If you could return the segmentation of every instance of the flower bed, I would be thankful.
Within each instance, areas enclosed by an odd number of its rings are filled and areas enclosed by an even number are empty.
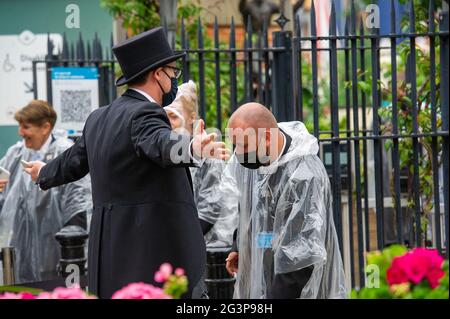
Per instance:
[[[156,287],[152,285],[141,282],[137,283],[132,283],[126,286],[114,293],[111,299],[178,299],[187,291],[188,281],[183,269],[177,268],[174,273],[171,265],[165,262],[156,273],[154,278],[156,282],[164,284],[162,288]],[[96,296],[88,294],[78,286],[69,288],[59,287],[50,292],[43,292],[35,293],[24,291],[16,293],[12,292],[6,292],[0,296],[0,299],[97,299]]]
[[[410,299],[449,299],[449,283],[448,260],[444,260],[435,249],[418,248],[408,251],[404,246],[391,246],[380,252],[379,251],[367,254],[367,260],[368,268],[366,287],[360,290],[353,290],[351,297],[363,299],[376,299],[380,298],[389,299],[399,298]]]

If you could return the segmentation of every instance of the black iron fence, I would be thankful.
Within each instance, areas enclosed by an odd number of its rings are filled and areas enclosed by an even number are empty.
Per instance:
[[[193,37],[191,31],[194,26],[187,26],[182,20],[177,50],[188,53],[182,61],[183,81],[193,79],[198,86],[200,116],[211,126],[223,129],[230,114],[241,104],[248,101],[258,101],[271,109],[279,121],[302,120],[319,140],[321,157],[329,173],[332,184],[334,219],[346,270],[352,287],[364,285],[365,252],[398,243],[410,246],[433,246],[448,257],[449,199],[449,94],[449,15],[447,11],[437,12],[432,0],[428,9],[427,30],[416,30],[415,9],[410,5],[408,31],[396,33],[394,1],[391,1],[391,33],[381,36],[377,28],[366,30],[363,18],[358,17],[353,2],[346,21],[344,34],[337,34],[335,8],[331,9],[329,36],[317,36],[314,2],[311,10],[309,35],[302,35],[301,20],[294,21],[294,32],[284,31],[286,20],[283,15],[277,20],[282,30],[270,33],[266,22],[261,32],[253,33],[250,22],[246,27],[242,47],[237,40],[237,28],[231,19],[227,38],[219,38],[220,29],[216,20],[212,27],[213,39],[206,36],[200,19]],[[103,91],[101,105],[107,104],[115,98],[114,75],[114,61],[108,48],[103,59],[101,45],[94,39],[92,46],[85,47],[81,37],[70,51],[65,40],[62,56],[33,62],[33,71],[38,63],[45,63],[48,71],[54,65],[92,65],[105,69],[99,87]],[[48,88],[51,97],[51,84]]]
[[[44,60],[32,60],[33,84],[33,90],[34,98],[38,99],[38,70],[43,64],[46,74],[46,92],[47,100],[53,105],[52,68],[57,67],[95,67],[98,71],[99,106],[103,106],[109,104],[117,97],[117,93],[115,85],[115,67],[117,63],[113,58],[111,48],[113,44],[112,35],[110,45],[107,49],[104,49],[97,35],[90,41],[84,41],[80,32],[78,40],[73,43],[69,44],[64,33],[62,46],[57,54],[54,54],[54,44],[48,35],[47,46],[47,54]]]
[[[448,256],[448,71],[449,62],[448,39],[448,12],[437,13],[432,0],[428,9],[427,30],[417,31],[414,7],[409,8],[409,30],[396,34],[396,15],[394,1],[391,1],[391,33],[380,36],[378,27],[366,31],[363,20],[359,21],[353,3],[346,21],[344,34],[337,33],[335,8],[331,9],[329,36],[317,36],[314,3],[311,12],[310,36],[301,35],[301,21],[295,21],[295,33],[283,31],[283,17],[279,19],[282,30],[272,33],[272,45],[269,46],[267,26],[256,36],[252,34],[251,24],[247,24],[244,46],[236,49],[234,22],[231,23],[227,48],[220,48],[217,22],[213,25],[214,48],[204,49],[202,30],[199,21],[196,50],[189,47],[183,23],[181,27],[181,50],[189,53],[183,62],[184,80],[194,77],[199,86],[200,117],[205,118],[208,107],[216,107],[216,127],[222,128],[223,90],[230,91],[229,114],[241,103],[252,100],[259,101],[271,109],[279,121],[294,120],[304,121],[321,143],[321,156],[329,172],[333,190],[333,212],[341,249],[352,286],[364,286],[365,252],[398,243],[410,246],[432,246]],[[204,91],[208,81],[214,81],[216,100],[209,100]],[[216,66],[214,79],[205,77],[205,63],[212,63]],[[417,60],[429,64],[425,74],[429,78],[418,85],[420,72],[425,72]],[[225,74],[218,69],[221,63],[230,63],[229,74]],[[227,76],[230,84],[224,87],[220,76]],[[397,60],[405,55],[406,65],[399,66]],[[191,65],[198,64],[198,74],[192,74]],[[418,41],[425,41],[425,50],[418,47]],[[332,114],[324,116],[324,107]],[[387,58],[389,65],[383,65],[382,60]],[[241,77],[237,76],[240,66]]]
[[[379,35],[376,28],[366,35],[362,20],[358,32],[355,6],[346,21],[345,35],[336,35],[336,14],[332,7],[330,22],[330,36],[317,38],[313,24],[310,37],[302,37],[299,32],[292,40],[293,68],[293,92],[296,118],[302,120],[302,75],[298,66],[302,63],[301,54],[306,50],[311,50],[313,77],[313,131],[322,143],[331,142],[331,175],[333,190],[335,220],[342,250],[348,252],[353,284],[355,282],[354,273],[359,275],[358,283],[364,283],[364,252],[371,249],[380,249],[391,243],[405,243],[411,246],[433,246],[448,256],[448,62],[448,12],[440,12],[439,25],[435,25],[436,12],[431,0],[429,9],[428,30],[422,33],[416,32],[414,6],[409,7],[409,29],[407,33],[396,33],[394,1],[391,1],[391,34]],[[319,127],[319,109],[317,80],[317,41],[328,42],[329,64],[331,112],[331,132],[320,132]],[[423,59],[429,64],[429,77],[417,90],[418,66],[416,61],[419,51],[417,44],[418,39],[426,41],[427,58]],[[374,186],[376,230],[376,245],[371,245],[370,222],[370,194],[367,187],[374,182]],[[341,187],[341,147],[347,144],[346,171],[352,173],[345,188]],[[398,55],[398,40],[406,40],[401,49],[407,50],[406,66],[402,69],[397,65]],[[339,87],[344,88],[345,129],[340,128]],[[400,179],[405,171],[410,184],[410,188],[402,192]],[[381,65],[381,57],[386,52],[390,63],[387,67]],[[398,76],[405,77],[406,88],[400,89]],[[382,72],[390,72],[390,79],[383,79],[387,87],[383,88]],[[373,180],[369,178],[369,163],[373,161]],[[388,103],[388,112],[383,112],[382,100]],[[342,209],[343,196],[347,202],[347,211]],[[440,49],[439,66],[437,70],[436,53]],[[383,186],[386,182],[390,185],[388,194]],[[314,7],[311,13],[311,22],[315,21]],[[389,156],[392,168],[385,167]],[[369,143],[374,156],[368,156]],[[371,83],[367,91],[362,84]],[[407,151],[411,159],[401,156]],[[371,112],[370,125],[366,111]],[[310,43],[309,48],[304,49],[304,43]],[[343,78],[339,75],[343,63]],[[428,90],[428,95],[423,97],[423,90]],[[402,204],[402,197],[406,197],[407,203]],[[380,46],[381,41],[385,42],[386,47]],[[344,242],[343,237],[347,232],[348,236]],[[407,117],[409,122],[398,117]],[[388,239],[388,231],[393,233]]]
[[[296,119],[303,120],[304,103],[301,66],[305,52],[310,52],[313,73],[312,84],[313,131],[322,145],[329,142],[331,154],[330,170],[333,189],[334,216],[341,248],[349,264],[352,285],[364,285],[364,251],[380,249],[390,244],[399,243],[415,246],[432,246],[448,256],[448,120],[448,81],[449,63],[448,38],[449,16],[447,11],[437,15],[432,0],[428,9],[428,31],[416,32],[415,11],[411,1],[409,12],[409,31],[396,34],[396,15],[394,1],[391,1],[391,34],[379,35],[376,27],[366,34],[362,19],[358,31],[356,11],[353,4],[346,20],[345,33],[339,36],[336,31],[336,14],[333,6],[331,11],[329,36],[321,37],[316,35],[314,6],[311,11],[311,36],[302,36],[298,27],[292,41],[292,56],[294,111]],[[329,83],[331,132],[320,131],[319,119],[318,80],[317,68],[318,44],[324,41],[329,60]],[[418,70],[430,74],[418,87]],[[398,61],[401,54],[406,54],[406,65],[399,69]],[[425,70],[416,62],[420,56],[421,63],[429,63],[429,69]],[[342,170],[348,174],[344,188],[342,182]],[[407,180],[407,188],[402,190],[401,184],[402,178]],[[383,55],[387,55],[388,65],[382,66]],[[425,50],[417,46],[419,40],[425,43]],[[371,215],[375,216],[375,224],[371,227]],[[347,150],[342,158],[341,154],[343,145]],[[372,196],[369,190],[372,182],[374,191]],[[344,128],[339,122],[344,117]],[[340,88],[344,94],[340,101]],[[399,40],[404,40],[404,44],[398,44]],[[368,155],[369,147],[373,155]],[[437,16],[439,25],[434,21]],[[441,55],[436,56],[437,49]]]

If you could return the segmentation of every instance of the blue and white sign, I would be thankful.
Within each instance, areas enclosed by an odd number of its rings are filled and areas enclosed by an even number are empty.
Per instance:
[[[78,135],[82,130],[85,122],[90,113],[99,106],[98,69],[94,67],[54,67],[51,74],[52,82],[52,88],[53,106],[58,116],[56,127],[67,130],[70,135]]]
[[[264,249],[272,248],[273,234],[272,232],[259,232],[257,235],[256,241],[257,245],[257,248]]]

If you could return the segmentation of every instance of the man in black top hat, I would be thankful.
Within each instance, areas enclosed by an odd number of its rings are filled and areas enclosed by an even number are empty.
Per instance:
[[[87,119],[82,135],[72,147],[46,165],[40,162],[33,162],[26,170],[43,190],[77,180],[89,173],[91,177],[94,208],[90,230],[88,266],[88,280],[89,290],[101,298],[109,298],[115,291],[132,282],[144,282],[154,284],[154,274],[162,263],[169,262],[175,267],[184,268],[189,281],[189,295],[203,274],[205,262],[205,246],[194,202],[189,171],[187,167],[195,165],[196,158],[211,157],[226,159],[230,156],[223,142],[214,142],[215,135],[205,133],[202,120],[198,126],[193,138],[172,132],[169,120],[162,107],[172,102],[177,92],[177,82],[180,72],[174,62],[184,54],[173,54],[161,27],[140,34],[114,47],[113,51],[123,71],[123,76],[117,79],[116,86],[128,84],[128,90],[108,106],[97,109]]]

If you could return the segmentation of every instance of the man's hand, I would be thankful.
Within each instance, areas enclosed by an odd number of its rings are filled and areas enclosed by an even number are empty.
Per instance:
[[[234,276],[238,271],[238,253],[236,252],[231,252],[227,258],[226,261],[226,268],[230,275]]]
[[[37,182],[36,181],[39,175],[39,173],[42,167],[46,165],[46,163],[39,161],[31,161],[29,166],[24,168],[25,172],[29,174],[30,175],[33,182]]]
[[[4,179],[0,179],[0,193],[2,193],[3,192],[5,188],[7,183],[8,183],[8,180]]]
[[[214,158],[226,161],[230,156],[230,151],[225,147],[225,143],[221,142],[214,142],[217,137],[216,133],[207,134],[204,128],[204,124],[203,120],[199,120],[198,124],[194,131],[194,137],[192,143],[192,151],[195,156],[202,158],[208,157],[209,158]]]

